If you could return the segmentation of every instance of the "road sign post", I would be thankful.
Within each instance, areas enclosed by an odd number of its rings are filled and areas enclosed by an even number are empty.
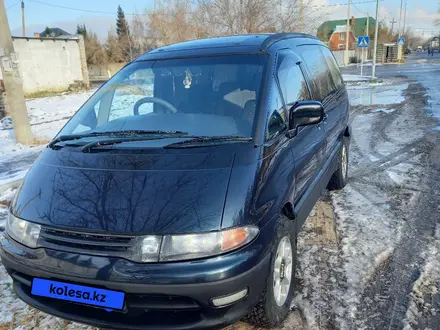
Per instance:
[[[364,53],[364,49],[368,49],[370,45],[370,37],[368,36],[360,36],[358,39],[357,45],[361,50],[361,75],[363,75],[363,71]]]
[[[368,48],[370,45],[370,37],[368,36],[361,36],[358,38],[358,42],[357,44],[358,48]]]
[[[404,37],[399,37],[398,42],[398,59],[399,63],[402,62],[403,62],[403,46],[404,46],[406,41]]]
[[[377,0],[376,5],[376,19],[375,17],[376,23],[375,29],[374,46],[373,60],[372,75],[372,80],[375,80],[376,78],[376,68],[377,52],[378,36],[379,20],[379,16],[380,2],[381,1]]]

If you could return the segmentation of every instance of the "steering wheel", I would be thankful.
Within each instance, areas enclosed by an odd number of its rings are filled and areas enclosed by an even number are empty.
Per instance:
[[[167,108],[170,113],[175,113],[178,111],[173,105],[166,101],[162,99],[155,97],[144,97],[136,102],[133,109],[134,115],[139,115],[139,107],[144,104],[147,103],[154,103],[159,104]]]

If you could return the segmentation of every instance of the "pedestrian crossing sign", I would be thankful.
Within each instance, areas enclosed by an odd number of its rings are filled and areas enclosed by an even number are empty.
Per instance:
[[[368,48],[370,45],[370,37],[368,36],[361,36],[358,38],[358,42],[357,44],[358,48]]]
[[[402,38],[399,38],[398,43],[399,46],[404,46],[405,45],[405,41],[406,41],[404,37],[400,37]]]

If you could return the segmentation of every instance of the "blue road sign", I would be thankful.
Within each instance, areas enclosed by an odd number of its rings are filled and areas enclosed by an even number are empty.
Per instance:
[[[406,41],[404,37],[400,37],[402,38],[399,38],[398,43],[399,46],[404,46]]]
[[[370,37],[368,36],[361,36],[359,37],[358,38],[358,42],[357,44],[358,48],[368,48],[370,45]]]

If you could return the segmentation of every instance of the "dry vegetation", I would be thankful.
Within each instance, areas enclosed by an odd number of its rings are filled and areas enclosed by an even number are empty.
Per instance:
[[[154,8],[134,15],[132,21],[128,23],[122,10],[118,10],[117,33],[109,32],[106,42],[102,45],[94,33],[85,34],[88,64],[104,64],[108,62],[125,62],[130,61],[146,51],[155,47],[188,40],[223,35],[259,33],[265,32],[298,31],[309,33],[314,33],[317,27],[318,17],[323,15],[323,11],[313,6],[313,0],[303,0],[303,5],[300,9],[300,0],[163,0],[157,1]]]

